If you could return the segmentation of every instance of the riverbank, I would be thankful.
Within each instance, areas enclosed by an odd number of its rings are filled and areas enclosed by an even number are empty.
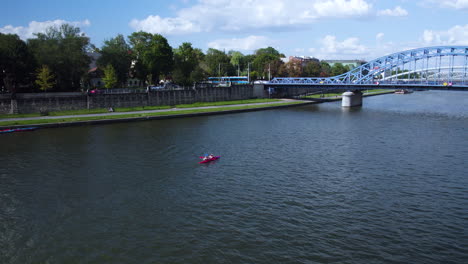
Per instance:
[[[256,111],[304,105],[317,103],[317,102],[282,99],[277,102],[255,103],[247,104],[204,106],[206,107],[176,108],[157,110],[151,110],[127,112],[115,112],[77,115],[59,116],[44,116],[0,119],[0,129],[19,128],[34,126],[44,128],[72,126],[126,122],[187,117],[212,115],[227,114],[251,111]]]
[[[329,102],[341,100],[341,96],[338,94],[333,96],[312,100],[304,100],[282,99],[274,101],[255,103],[232,104],[227,104],[224,102],[215,102],[210,106],[189,107],[185,104],[178,107],[149,110],[118,112],[112,112],[84,114],[74,114],[58,116],[31,116],[12,118],[6,118],[0,119],[0,130],[29,127],[47,128],[88,125],[152,120],[189,117],[226,114],[273,109]],[[380,92],[367,93],[363,95],[365,97],[393,93],[393,91],[378,91]]]

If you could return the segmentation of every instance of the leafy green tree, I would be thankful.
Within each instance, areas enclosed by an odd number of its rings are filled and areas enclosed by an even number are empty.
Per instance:
[[[259,79],[261,78],[259,77],[261,77],[257,71],[251,71],[250,74],[250,80],[253,81]]]
[[[331,68],[331,72],[332,76],[335,76],[340,75],[347,72],[349,70],[341,63],[335,63]]]
[[[253,61],[255,60],[256,56],[257,55],[251,54],[247,55],[245,55],[243,59],[245,67],[244,65],[244,68],[243,75],[248,75],[248,70],[253,71]],[[253,81],[252,77],[251,75],[251,81],[252,79]]]
[[[209,48],[206,53],[204,62],[206,66],[206,70],[209,76],[228,76],[235,75],[235,71],[233,66],[231,65],[229,56],[222,51],[213,48]]]
[[[245,67],[244,59],[245,57],[241,52],[237,51],[231,51],[227,54],[230,56],[230,62],[234,67],[237,71],[237,74],[235,75],[241,75],[241,69],[244,69]]]
[[[11,34],[4,34],[0,33],[0,88],[3,87],[3,90],[13,93],[17,92],[18,88],[20,84],[27,84],[32,82],[33,73],[35,64],[34,60],[25,42],[20,39],[17,35]]]
[[[192,82],[198,82],[206,79],[207,75],[207,74],[203,69],[203,64],[205,57],[205,55],[202,50],[197,48],[198,49],[194,49],[194,53],[197,61],[197,64],[194,70],[190,73]]]
[[[200,63],[195,69],[195,70],[191,72],[190,77],[193,82],[198,82],[204,80],[206,80],[207,76],[206,72],[204,71],[202,67],[202,63]]]
[[[253,69],[258,72],[259,76],[263,78],[267,78],[269,74],[273,77],[279,75],[280,71],[280,68],[283,63],[280,59],[284,57],[284,55],[280,53],[275,49],[270,47],[260,49],[255,52],[255,57],[252,63],[253,65]]]
[[[132,59],[130,47],[125,40],[124,36],[119,34],[114,38],[105,41],[100,51],[101,55],[97,61],[97,65],[102,68],[106,67],[110,64],[114,68],[119,86],[124,86],[127,81]]]
[[[157,84],[160,80],[160,76],[169,74],[172,70],[174,65],[172,48],[168,43],[166,37],[165,39],[162,35],[149,33],[141,31],[132,33],[129,37],[130,43],[133,51],[134,59],[136,60],[135,71],[137,78],[148,80],[153,84]]]
[[[257,55],[253,62],[253,69],[258,72],[261,77],[266,78],[267,78],[269,72],[272,76],[276,76],[278,72],[279,74],[280,66],[283,64],[279,57],[269,54],[260,54],[262,55]]]
[[[104,81],[105,87],[107,89],[115,87],[118,81],[118,78],[115,70],[112,64],[108,64],[104,69],[104,76],[102,80]]]
[[[317,59],[313,59],[309,61],[308,61],[304,67],[304,76],[309,77],[319,77],[322,69],[321,70],[321,65],[319,60]]]
[[[173,78],[174,82],[179,83],[183,85],[189,85],[204,78],[203,71],[200,66],[201,61],[202,61],[204,56],[203,52],[199,49],[194,49],[191,43],[182,43],[174,52],[174,65]]]
[[[327,62],[323,61],[321,61],[320,64],[321,68],[320,77],[330,77],[331,71],[331,67]]]
[[[36,34],[36,38],[30,39],[27,42],[37,62],[41,65],[48,65],[56,75],[57,86],[58,90],[67,91],[75,91],[80,89],[81,79],[85,74],[89,68],[90,58],[87,54],[89,46],[89,38],[79,31],[80,29],[71,25],[64,24],[59,27],[49,27],[45,33],[40,33]]]
[[[42,65],[42,67],[37,70],[37,77],[35,81],[35,83],[39,86],[39,90],[46,91],[50,89],[55,85],[54,76],[47,65]]]
[[[263,48],[256,50],[255,55],[258,56],[265,54],[273,55],[275,57],[280,58],[284,58],[285,56],[275,49],[271,47],[266,47],[268,48]]]

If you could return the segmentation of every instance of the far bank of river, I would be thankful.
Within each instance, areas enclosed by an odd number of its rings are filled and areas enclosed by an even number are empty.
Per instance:
[[[0,130],[6,129],[32,127],[30,126],[45,128],[74,126],[123,122],[128,122],[163,119],[187,117],[213,115],[226,114],[273,109],[319,103],[341,100],[340,94],[331,94],[324,98],[318,98],[314,101],[285,99],[275,100],[261,99],[257,100],[249,100],[249,103],[236,104],[236,101],[232,101],[232,105],[227,102],[221,102],[221,104],[225,103],[225,105],[220,105],[220,101],[212,105],[199,107],[167,108],[152,110],[124,112],[118,112],[79,114],[65,114],[58,116],[44,116],[22,117],[15,117],[12,115],[7,118],[0,119]],[[394,91],[379,91],[365,94],[363,96],[371,96],[392,93]]]

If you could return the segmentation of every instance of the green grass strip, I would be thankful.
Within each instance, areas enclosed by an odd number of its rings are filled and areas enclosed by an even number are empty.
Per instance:
[[[320,98],[341,97],[343,93],[325,93],[323,94],[319,93],[317,94],[306,96],[301,97],[303,98]],[[363,94],[373,94],[386,93],[393,92],[393,90],[385,89],[374,89],[370,90],[363,90]]]
[[[254,108],[271,107],[300,104],[305,102],[288,102],[286,103],[279,103],[264,105],[249,105],[241,106],[225,107],[205,109],[181,110],[150,113],[132,114],[112,115],[100,116],[78,117],[67,118],[47,119],[28,120],[10,121],[0,121],[0,126],[27,125],[59,123],[75,122],[90,121],[101,120],[118,119],[133,118],[155,116],[177,115],[186,114],[198,113],[215,112],[219,112],[231,110],[254,109]]]
[[[109,112],[107,108],[101,108],[99,109],[82,110],[70,111],[59,111],[51,112],[50,111],[49,116],[55,116],[74,115],[95,114],[103,113],[107,113]],[[168,106],[138,106],[140,107],[119,108],[114,108],[114,112],[128,112],[137,111],[152,110],[156,110],[169,109],[172,107]]]
[[[325,98],[341,96],[343,94],[341,93],[326,93],[322,94],[317,94],[301,97],[304,98]]]
[[[276,99],[251,99],[247,100],[238,100],[228,101],[212,102],[208,102],[189,104],[182,104],[174,106],[180,108],[187,108],[196,107],[211,106],[230,105],[239,104],[243,104],[260,103],[281,101]],[[98,109],[92,109],[61,111],[53,111],[48,113],[48,116],[78,115],[93,114],[108,113],[108,108],[100,108]],[[137,106],[139,107],[114,108],[114,112],[129,112],[136,111],[153,110],[157,110],[170,109],[172,106]],[[0,114],[0,119],[13,118],[21,118],[36,117],[41,116],[40,113],[33,113],[29,114]]]
[[[200,102],[192,104],[184,104],[176,105],[177,108],[190,108],[194,107],[215,106],[227,105],[242,104],[262,103],[269,102],[276,102],[281,100],[275,99],[251,99],[249,100],[241,100],[229,101],[209,102]]]
[[[370,90],[364,90],[363,92],[364,94],[373,93],[386,93],[393,92],[393,90],[389,89],[372,89]]]

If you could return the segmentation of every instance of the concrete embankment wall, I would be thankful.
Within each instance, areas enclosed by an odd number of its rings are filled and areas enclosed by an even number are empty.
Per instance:
[[[155,106],[185,104],[189,104],[197,102],[208,102],[249,99],[255,97],[252,85],[237,85],[229,87],[208,87],[186,90],[159,90],[146,92],[136,93],[106,94],[97,94],[89,95],[85,93],[41,93],[17,94],[13,100],[10,94],[0,95],[0,113],[4,114],[13,113],[33,113],[43,111],[55,111],[74,110],[116,107]]]

